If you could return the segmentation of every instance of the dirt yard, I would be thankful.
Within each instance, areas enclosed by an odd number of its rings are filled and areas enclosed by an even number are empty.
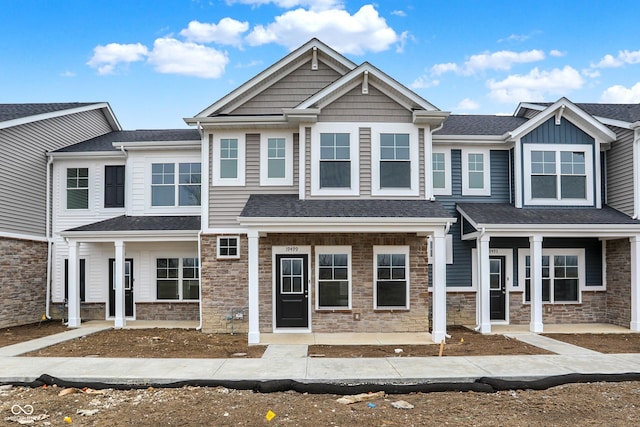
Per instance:
[[[33,421],[32,425],[45,426],[77,425],[82,426],[314,426],[411,426],[434,425],[477,426],[565,426],[588,425],[635,426],[640,415],[640,382],[614,383],[570,384],[541,391],[510,391],[493,393],[463,392],[422,393],[380,396],[368,401],[347,405],[336,402],[337,395],[320,395],[283,392],[264,394],[223,388],[187,387],[177,389],[107,390],[88,390],[66,389],[53,386],[34,388],[0,386],[0,425],[18,425],[19,421]],[[161,357],[260,357],[265,347],[246,345],[246,335],[208,335],[191,330],[129,329],[107,331],[57,345],[31,354],[40,356]],[[451,328],[452,337],[444,348],[443,355],[516,354],[535,354],[539,349],[499,336],[484,336],[468,330]],[[440,345],[422,346],[363,347],[310,346],[309,353],[329,357],[403,357],[437,355]],[[618,352],[638,351],[640,334],[586,335],[586,339],[597,351]],[[52,323],[0,330],[0,346],[65,330],[62,325]],[[396,409],[391,405],[399,400],[413,405],[413,409]],[[33,407],[33,413],[28,416],[20,412],[20,407],[28,411]],[[568,341],[568,336],[551,336]],[[395,353],[395,348],[403,348],[403,353]]]

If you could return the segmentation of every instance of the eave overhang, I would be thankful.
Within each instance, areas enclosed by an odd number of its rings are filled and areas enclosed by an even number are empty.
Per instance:
[[[420,126],[429,126],[433,129],[441,125],[444,121],[451,113],[443,111],[423,110],[414,110],[413,113],[413,123]]]
[[[94,159],[98,158],[103,159],[123,159],[126,157],[125,154],[119,151],[79,151],[77,152],[47,152],[47,156],[54,159]]]
[[[128,242],[136,241],[137,242],[151,242],[174,241],[198,241],[199,230],[128,230],[126,231],[64,231],[59,234],[63,237],[83,242],[112,242],[116,240],[124,240]]]

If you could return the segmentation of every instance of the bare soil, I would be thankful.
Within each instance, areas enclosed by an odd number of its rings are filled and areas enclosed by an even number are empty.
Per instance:
[[[337,395],[317,395],[292,392],[264,394],[223,388],[187,387],[177,389],[107,390],[102,391],[69,389],[52,386],[37,388],[0,386],[0,425],[18,425],[19,421],[30,421],[24,413],[14,415],[11,410],[21,412],[16,405],[28,410],[33,406],[32,425],[45,426],[77,425],[82,426],[269,426],[412,426],[435,425],[476,426],[565,426],[588,425],[636,426],[640,415],[640,382],[623,382],[618,383],[569,384],[542,391],[511,391],[492,393],[458,392],[420,393],[379,397],[369,401],[346,405],[336,402]],[[247,353],[247,357],[259,357],[265,347],[247,345],[246,335],[218,335],[178,329],[129,329],[106,331],[50,347],[32,355],[124,357],[233,357],[234,353]],[[498,336],[486,336],[464,329],[450,328],[451,338],[444,347],[443,355],[518,354],[535,354],[536,349],[521,342]],[[338,356],[339,346],[310,347],[309,353],[323,353],[327,357],[369,357],[438,355],[439,345],[424,346],[368,346],[365,352],[361,346],[350,346]],[[631,351],[640,344],[640,334],[583,334],[585,340],[578,344],[585,346],[593,345],[596,351],[616,353]],[[67,330],[60,324],[50,322],[0,330],[0,346]],[[395,409],[391,403],[402,400],[414,405],[414,409]],[[569,336],[553,334],[553,338],[567,340]],[[270,410],[276,415],[269,421],[265,416]],[[61,390],[71,390],[70,394],[60,395]],[[402,353],[395,353],[396,348],[402,348]]]
[[[609,353],[613,354],[620,353],[640,353],[640,334],[636,333],[612,334],[601,334],[586,333],[582,334],[545,334],[545,336],[558,340],[596,351],[602,353]]]

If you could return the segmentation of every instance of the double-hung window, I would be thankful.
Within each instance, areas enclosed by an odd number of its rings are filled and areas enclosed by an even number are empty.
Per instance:
[[[156,207],[171,207],[176,206],[200,206],[201,196],[201,163],[153,163],[151,166],[151,206]]]
[[[433,150],[432,155],[432,179],[433,191],[435,195],[451,195],[451,169],[450,152],[449,150],[443,151],[439,151]]]
[[[524,149],[525,169],[525,199],[527,204],[538,205],[591,205],[593,201],[593,180],[588,171],[593,170],[591,146],[585,145],[575,145],[527,144]]]
[[[310,190],[312,195],[330,196],[353,195],[359,195],[359,155],[358,128],[351,124],[322,122],[314,125],[311,129],[311,165]]]
[[[66,205],[67,209],[88,209],[89,205],[89,177],[88,168],[67,168],[66,173],[66,197],[67,195]]]
[[[380,188],[411,188],[411,172],[410,141],[409,134],[401,134],[381,133],[380,138]]]
[[[199,298],[200,275],[199,274],[199,262],[198,258],[186,257],[188,258],[156,258],[156,287],[158,300],[193,300]]]
[[[371,124],[371,194],[375,196],[417,196],[419,192],[419,185],[418,130],[414,125],[406,124]]]
[[[212,151],[212,185],[221,186],[243,186],[245,183],[245,139],[236,135],[214,135]]]
[[[409,246],[374,246],[374,309],[409,309]]]
[[[320,133],[320,188],[351,188],[351,169],[350,146],[350,135],[347,133]]]
[[[542,301],[546,303],[575,303],[580,301],[580,290],[584,280],[584,251],[580,249],[571,249],[561,250],[545,250],[542,257]],[[523,276],[525,287],[525,302],[531,302],[531,286],[532,270],[531,259],[529,255],[522,254],[521,260],[523,272]]]
[[[315,248],[316,254],[316,307],[319,309],[351,309],[351,246],[340,246],[330,247],[318,246]]]
[[[293,185],[293,134],[280,134],[273,132],[261,132],[260,151],[260,184],[264,186],[277,185]]]
[[[490,195],[490,150],[472,150],[462,149],[462,191],[463,195]]]

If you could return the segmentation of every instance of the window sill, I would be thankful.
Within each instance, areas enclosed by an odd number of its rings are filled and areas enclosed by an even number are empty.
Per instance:
[[[408,312],[411,310],[408,308],[374,308],[374,313],[385,313],[404,312]]]
[[[352,313],[353,310],[350,308],[338,308],[334,309],[330,308],[317,308],[316,307],[315,312],[326,313]]]

